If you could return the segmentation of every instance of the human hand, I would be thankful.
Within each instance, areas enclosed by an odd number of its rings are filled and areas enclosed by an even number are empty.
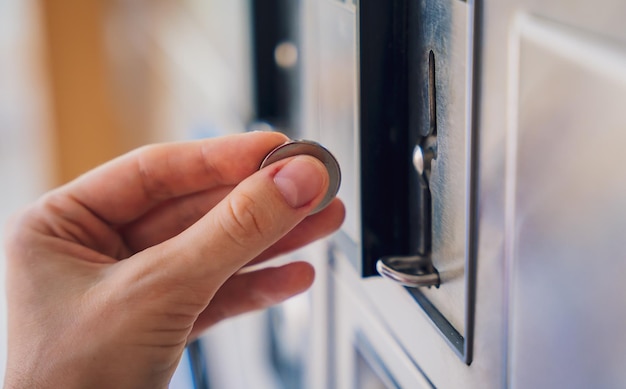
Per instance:
[[[272,305],[309,288],[314,276],[312,267],[304,261],[251,272],[237,273],[243,267],[295,249],[337,230],[344,218],[344,205],[336,199],[320,213],[307,216],[323,198],[329,180],[323,165],[312,157],[301,156],[277,162],[257,172],[260,161],[270,150],[287,140],[282,134],[256,132],[192,142],[148,146],[122,156],[53,191],[14,218],[7,235],[8,360],[5,381],[6,388],[41,387],[68,388],[152,388],[167,387],[187,343],[212,324],[227,317]]]

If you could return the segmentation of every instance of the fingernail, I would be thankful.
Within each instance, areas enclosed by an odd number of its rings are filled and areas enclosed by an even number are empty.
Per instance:
[[[299,208],[309,203],[317,197],[324,189],[326,178],[326,172],[322,163],[313,157],[307,156],[298,156],[282,167],[282,168],[274,177],[275,184],[287,203],[294,208]]]

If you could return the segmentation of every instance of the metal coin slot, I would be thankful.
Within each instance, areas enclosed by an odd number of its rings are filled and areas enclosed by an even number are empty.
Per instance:
[[[324,147],[317,142],[306,140],[293,140],[285,143],[277,147],[268,154],[262,162],[259,169],[261,169],[273,163],[283,159],[299,155],[309,155],[315,157],[323,163],[329,175],[329,183],[327,191],[323,199],[320,203],[310,214],[318,213],[326,207],[331,202],[338,192],[341,181],[341,173],[339,165],[334,156]]]

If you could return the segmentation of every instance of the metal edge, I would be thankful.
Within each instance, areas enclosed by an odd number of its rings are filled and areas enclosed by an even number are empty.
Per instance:
[[[471,0],[467,3],[470,8],[469,22],[473,24],[472,35],[470,39],[470,48],[473,58],[470,62],[471,70],[470,76],[469,113],[469,119],[470,133],[468,149],[469,156],[468,177],[468,198],[466,220],[467,224],[466,229],[467,233],[466,238],[466,271],[465,275],[466,295],[464,362],[468,365],[472,363],[474,355],[475,316],[476,300],[478,240],[479,235],[478,226],[478,172],[479,136],[478,132],[479,124],[479,103],[481,94],[480,81],[481,58],[480,45],[482,34],[482,7],[481,0]]]

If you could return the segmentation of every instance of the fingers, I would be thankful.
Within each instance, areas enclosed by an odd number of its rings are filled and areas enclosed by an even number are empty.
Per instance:
[[[223,186],[217,188],[171,199],[155,207],[135,221],[125,226],[119,231],[130,250],[134,253],[160,243],[177,235],[196,222],[232,191],[233,186]]]
[[[266,308],[281,302],[292,296],[302,292],[309,288],[314,278],[314,269],[310,264],[303,262],[296,262],[277,268],[268,268],[249,273],[235,275],[229,279],[215,295],[208,308],[201,313],[194,325],[190,338],[196,338],[205,329],[221,320],[247,312]]]
[[[323,211],[308,217],[278,242],[270,247],[249,263],[256,264],[300,248],[306,245],[332,233],[339,229],[345,217],[345,205],[338,199],[334,199]]]
[[[271,165],[244,180],[223,200],[191,227],[172,239],[147,249],[137,255],[145,258],[142,263],[151,268],[161,272],[164,282],[183,282],[209,301],[212,295],[222,283],[243,266],[279,240],[303,220],[322,199],[328,186],[329,177],[322,163],[311,156],[297,156]]]
[[[217,189],[201,192],[170,200],[153,209],[136,221],[125,227],[121,232],[127,245],[133,254],[176,236],[196,222],[228,194],[234,188],[230,187],[221,187]],[[319,213],[309,216],[272,247],[262,254],[263,258],[253,261],[258,262],[289,251],[296,249],[333,232],[340,227],[345,215],[345,208],[339,199],[335,199],[329,206]]]
[[[208,189],[217,186],[234,185],[257,170],[264,156],[274,148],[288,140],[283,134],[271,132],[254,132],[191,142],[155,145],[142,148],[118,158],[77,179],[63,188],[76,200],[101,219],[110,224],[125,224],[135,219],[157,204],[168,199]]]

